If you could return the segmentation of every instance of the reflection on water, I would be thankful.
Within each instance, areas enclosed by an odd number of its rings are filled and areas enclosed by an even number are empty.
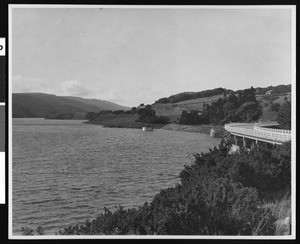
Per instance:
[[[40,225],[44,227],[46,234],[53,234],[60,229],[68,225],[80,223],[88,219],[93,219],[106,207],[114,210],[119,204],[127,208],[140,206],[146,201],[150,202],[154,196],[160,189],[173,186],[179,181],[179,173],[183,168],[185,164],[191,164],[194,160],[193,154],[201,152],[219,144],[220,139],[212,138],[204,134],[158,130],[151,132],[145,132],[135,129],[104,128],[100,126],[84,124],[80,121],[76,121],[33,119],[13,119],[13,234],[21,234],[20,229],[27,226],[34,229]]]

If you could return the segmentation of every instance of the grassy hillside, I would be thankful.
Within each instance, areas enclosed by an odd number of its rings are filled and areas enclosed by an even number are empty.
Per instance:
[[[272,105],[277,104],[282,105],[285,101],[286,98],[289,101],[291,101],[291,94],[289,93],[282,93],[284,94],[268,95],[257,95],[256,98],[262,106],[263,110],[263,113],[261,117],[262,120],[267,120],[276,121],[277,119],[277,117],[278,111],[274,110],[272,110]]]
[[[40,93],[12,93],[12,116],[15,118],[32,118],[52,116],[59,116],[59,114],[74,114],[74,116],[78,117],[78,113],[82,114],[92,111],[97,112],[101,110],[118,110],[122,109],[126,110],[128,107],[123,106],[113,103],[105,101],[93,99],[87,99],[75,97],[71,97],[57,96],[48,94]]]
[[[171,123],[176,122],[181,115],[183,111],[188,111],[197,110],[202,111],[205,103],[210,105],[214,102],[223,97],[222,89],[214,89],[214,90],[209,90],[209,92],[204,91],[202,92],[184,92],[174,95],[173,95],[168,98],[162,98],[157,101],[152,105],[156,113],[156,116],[161,116],[168,117]],[[262,95],[256,95],[257,101],[261,104],[263,109],[263,113],[260,119],[267,120],[277,120],[277,115],[278,111],[273,111],[275,110],[271,108],[277,103],[281,105],[286,99],[290,100],[290,92],[286,92],[285,88],[281,94],[275,86],[276,93],[269,95],[264,94]],[[122,114],[117,115],[113,114],[105,114],[107,115],[102,115],[90,122],[96,124],[100,124],[105,126],[116,127],[140,128],[146,125],[142,123],[136,122],[138,115],[128,114]],[[166,129],[190,131],[195,131],[203,133],[207,133],[210,129],[201,127],[195,128],[187,127],[189,128],[180,127],[173,124],[170,126],[165,126],[162,128]],[[213,94],[212,93],[218,92],[222,92],[219,94],[215,94],[213,96],[201,97],[179,101],[180,102],[170,102],[169,98],[176,99],[181,99],[187,96],[194,96],[198,94],[204,95],[207,94]],[[257,88],[257,91],[261,92],[263,88]],[[239,91],[235,91],[237,96]],[[283,86],[289,88],[291,86]],[[269,88],[264,90],[269,91]]]
[[[169,118],[171,122],[176,122],[178,118],[184,110],[189,112],[192,110],[197,110],[202,111],[204,103],[210,104],[218,99],[223,96],[224,89],[220,88],[216,88],[216,89],[199,92],[184,92],[173,95],[167,98],[162,98],[155,102],[154,106],[157,116],[165,116]],[[258,101],[263,107],[263,113],[260,119],[269,120],[277,120],[277,111],[272,111],[271,107],[272,103],[276,103],[280,104],[284,103],[285,96],[289,101],[291,98],[291,85],[280,85],[278,86],[271,86],[264,88],[260,87],[256,88],[256,97]],[[206,94],[211,94],[218,93],[212,96],[208,96],[192,99],[188,98],[198,96],[203,96]],[[269,91],[272,90],[272,95],[265,95]],[[236,95],[243,90],[234,91]],[[173,100],[182,100],[178,102],[169,102]],[[226,90],[228,93],[232,90]]]
[[[224,95],[221,94],[208,97],[199,98],[187,100],[176,103],[158,103],[154,104],[155,111],[158,116],[165,116],[169,118],[171,122],[176,122],[177,118],[183,113],[181,112],[185,110],[187,111],[196,110],[196,109],[200,111],[203,110],[203,105],[204,103],[209,104],[217,100]]]

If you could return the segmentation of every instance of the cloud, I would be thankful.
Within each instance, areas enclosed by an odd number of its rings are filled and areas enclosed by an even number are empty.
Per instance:
[[[65,80],[60,84],[60,88],[58,89],[59,93],[58,95],[71,96],[75,96],[87,98],[92,98],[114,102],[118,103],[122,100],[120,96],[118,94],[116,90],[115,90],[104,88],[98,83],[96,86],[95,83],[92,87],[88,87],[88,83],[81,83],[80,81],[76,80]]]
[[[93,97],[97,91],[95,89],[87,87],[80,82],[76,80],[66,80],[62,82],[58,81],[48,80],[50,79],[44,79],[33,77],[25,77],[19,74],[12,77],[12,92],[15,93],[38,92],[47,93],[64,96],[72,96]]]
[[[60,95],[70,96],[89,97],[94,94],[94,93],[93,89],[85,86],[80,82],[76,80],[64,80],[60,85],[60,92],[59,90]]]
[[[49,81],[46,79],[42,79],[34,77],[25,77],[19,74],[14,76],[13,75],[11,84],[12,86],[12,92],[15,93],[32,92],[36,92],[53,93],[53,89],[50,87],[54,84],[49,84]]]

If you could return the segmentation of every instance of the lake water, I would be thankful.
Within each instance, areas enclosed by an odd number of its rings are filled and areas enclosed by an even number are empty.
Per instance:
[[[150,202],[160,189],[171,187],[180,182],[179,175],[185,164],[190,164],[194,162],[194,154],[219,145],[220,139],[212,138],[208,135],[197,133],[179,132],[164,130],[155,130],[151,132],[143,132],[137,129],[111,128],[103,128],[102,126],[85,124],[81,121],[30,119],[13,119],[13,172],[12,176],[13,202],[13,235],[22,234],[21,228],[26,226],[35,230],[39,225],[44,226],[46,234],[53,234],[67,225],[81,223],[88,219],[93,220],[106,207],[114,211],[119,204],[127,208],[141,206],[145,201]]]

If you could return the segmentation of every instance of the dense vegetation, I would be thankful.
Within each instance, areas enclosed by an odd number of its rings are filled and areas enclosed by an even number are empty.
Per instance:
[[[70,226],[59,231],[59,235],[83,235],[104,234],[127,235],[125,234],[160,235],[271,235],[275,234],[274,221],[278,218],[265,203],[275,198],[279,199],[282,194],[290,191],[291,177],[291,146],[290,141],[280,146],[274,145],[256,147],[250,151],[241,149],[240,153],[228,154],[230,144],[223,142],[219,147],[212,149],[208,152],[194,155],[196,159],[193,164],[184,168],[180,174],[181,183],[171,188],[161,190],[154,198],[150,204],[146,203],[141,207],[124,210],[121,206],[113,212],[105,208],[104,213],[99,214],[95,220],[89,221],[81,225]]]
[[[167,124],[169,123],[169,119],[167,117],[161,116],[156,116],[156,112],[152,109],[151,105],[146,105],[145,108],[140,108],[142,109],[137,110],[137,114],[139,115],[137,122],[149,123],[160,124]]]
[[[286,129],[291,130],[291,102],[287,101],[281,105],[278,109],[278,114],[277,121],[282,129]]]
[[[211,104],[204,104],[203,112],[193,111],[189,112],[183,111],[178,123],[187,124],[209,124],[218,125],[230,122],[251,122],[257,120],[261,116],[262,112],[262,108],[256,99],[255,94],[255,90],[252,86],[250,89],[246,89],[239,92],[238,95],[231,93],[228,95],[224,92],[224,96]]]

